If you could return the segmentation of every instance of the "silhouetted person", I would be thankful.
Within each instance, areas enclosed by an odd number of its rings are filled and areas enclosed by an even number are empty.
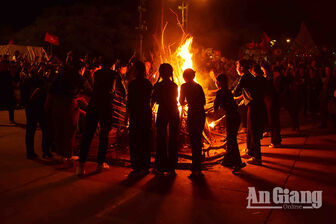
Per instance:
[[[14,116],[15,103],[14,90],[14,80],[10,72],[9,67],[8,55],[5,55],[3,60],[0,63],[0,106],[4,106],[8,111],[9,115],[9,119],[10,123],[15,123]]]
[[[285,81],[286,83],[287,93],[285,101],[285,106],[287,109],[290,115],[292,123],[292,127],[293,131],[299,131],[300,129],[299,118],[299,114],[301,106],[303,102],[299,102],[302,100],[302,92],[304,91],[300,91],[304,88],[304,80],[302,77],[302,75],[298,75],[293,66],[289,66],[291,67],[288,67],[284,74]]]
[[[336,112],[334,111],[327,111],[331,109],[332,109],[331,105],[335,105],[335,101],[336,101],[334,94],[336,87],[336,78],[332,73],[330,65],[325,67],[324,75],[325,77],[323,81],[323,85],[320,96],[320,119],[321,123],[319,127],[320,128],[327,128],[328,118],[332,118],[332,120],[334,128],[336,128],[336,124],[335,115],[332,115]],[[330,108],[328,110],[328,104]]]
[[[264,107],[263,90],[258,81],[249,71],[250,67],[250,62],[246,60],[242,59],[237,62],[236,67],[237,72],[241,76],[239,81],[233,92],[234,95],[243,94],[244,104],[247,105],[247,153],[242,156],[249,158],[248,163],[258,165],[262,165],[261,154],[260,142],[262,135],[264,122]]]
[[[128,88],[128,96],[126,105],[130,120],[129,130],[130,144],[130,156],[133,172],[130,174],[136,174],[147,173],[150,166],[150,158],[151,146],[150,142],[152,133],[151,131],[152,121],[152,112],[150,104],[151,96],[153,87],[151,83],[145,78],[146,72],[144,63],[140,62],[137,62],[134,64],[135,80],[131,81]]]
[[[47,127],[47,122],[46,115],[44,110],[44,106],[46,99],[48,89],[47,88],[47,82],[41,76],[40,79],[34,81],[33,91],[30,95],[29,99],[25,102],[26,120],[27,124],[26,129],[26,146],[27,158],[32,159],[37,157],[34,151],[34,141],[35,133],[38,123],[42,133],[42,144],[43,158],[49,157],[53,157],[50,151],[51,144]]]
[[[204,93],[202,87],[193,80],[195,77],[195,72],[191,69],[186,69],[183,73],[183,77],[186,83],[182,84],[181,89],[179,101],[182,106],[188,104],[188,109],[187,126],[189,134],[191,147],[192,151],[192,173],[190,177],[196,177],[202,175],[201,171],[202,149],[202,133],[204,128],[205,120],[205,115],[204,106],[206,102]]]
[[[281,145],[281,141],[282,141],[280,133],[281,130],[280,125],[280,109],[278,99],[278,97],[274,86],[272,80],[268,80],[265,76],[266,76],[259,65],[255,63],[252,68],[252,73],[261,84],[261,86],[264,86],[264,100],[267,118],[267,131],[270,131],[271,137],[271,143],[268,147],[273,148],[280,147]]]
[[[220,107],[225,111],[226,119],[227,144],[227,154],[224,158],[222,162],[223,166],[233,167],[233,171],[235,172],[246,166],[246,164],[242,163],[241,159],[238,145],[237,140],[237,136],[240,124],[240,116],[238,111],[238,107],[235,101],[231,92],[228,88],[228,77],[224,74],[220,74],[217,78],[217,85],[219,89],[216,94],[216,97],[214,103],[214,110],[216,113]]]
[[[314,69],[310,68],[309,71],[309,77],[307,86],[308,98],[309,111],[313,114],[317,114],[315,113],[319,112],[320,104],[320,97],[321,91],[323,87],[323,83],[321,78],[319,75],[318,71],[317,71]]]
[[[179,123],[179,113],[177,103],[178,91],[178,87],[176,83],[174,83],[172,79],[173,75],[173,67],[169,64],[165,63],[160,65],[159,71],[160,77],[158,81],[162,78],[162,81],[155,84],[153,93],[152,98],[152,105],[155,103],[159,104],[156,122],[157,132],[157,139],[156,160],[155,162],[156,170],[159,174],[163,174],[163,172],[168,172],[172,175],[175,175],[175,169],[177,164],[178,158],[178,152],[177,139]],[[169,132],[168,151],[167,149],[167,128],[169,128]]]
[[[108,135],[111,128],[112,122],[112,101],[116,90],[121,95],[125,97],[125,90],[121,82],[119,75],[114,71],[110,70],[110,65],[107,61],[103,61],[102,68],[94,73],[94,84],[92,97],[89,103],[86,118],[86,129],[81,142],[80,147],[80,153],[79,160],[80,164],[77,170],[78,175],[84,175],[84,163],[86,162],[91,142],[94,135],[96,131],[98,123],[100,124],[99,143],[98,153],[97,160],[97,171],[100,172],[104,168],[108,168],[108,166],[104,166],[105,157],[108,145]]]
[[[46,100],[45,107],[48,118],[48,126],[50,127],[52,135],[52,139],[55,146],[55,151],[62,159],[65,166],[69,165],[70,159],[72,156],[73,150],[75,143],[75,136],[77,128],[79,113],[79,108],[77,100],[77,97],[80,91],[84,90],[88,94],[90,94],[91,89],[85,86],[85,82],[82,76],[85,70],[84,64],[76,60],[73,65],[68,67],[62,72],[56,76],[52,83]]]

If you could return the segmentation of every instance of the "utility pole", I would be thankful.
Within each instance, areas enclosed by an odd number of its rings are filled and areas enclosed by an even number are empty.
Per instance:
[[[144,8],[145,2],[147,0],[139,0],[138,10],[139,14],[139,24],[136,28],[139,32],[139,56],[141,61],[143,61],[144,57],[143,52],[143,44],[144,34],[146,30],[147,32],[147,27],[145,19],[143,14],[147,11],[145,7]]]
[[[182,26],[185,32],[187,32],[188,26],[188,21],[189,7],[188,3],[184,0],[182,0],[181,3],[181,5],[179,5],[178,9],[181,10],[182,22]]]

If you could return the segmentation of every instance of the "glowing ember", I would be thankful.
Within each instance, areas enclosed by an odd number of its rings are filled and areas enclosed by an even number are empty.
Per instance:
[[[213,122],[209,124],[209,127],[214,128],[216,124],[214,123],[216,122]]]

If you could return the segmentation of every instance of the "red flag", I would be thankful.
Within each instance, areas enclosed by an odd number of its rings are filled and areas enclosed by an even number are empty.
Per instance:
[[[271,40],[269,36],[264,32],[263,33],[263,40],[267,43],[269,43]]]
[[[263,35],[261,43],[259,45],[260,48],[266,51],[268,47],[271,40],[269,36],[264,32],[263,31]]]
[[[45,35],[45,42],[47,42],[54,45],[58,46],[59,44],[59,40],[58,36],[52,35],[50,33],[46,32]]]

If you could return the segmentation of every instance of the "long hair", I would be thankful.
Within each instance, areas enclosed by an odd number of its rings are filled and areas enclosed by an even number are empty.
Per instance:
[[[166,63],[164,63],[160,65],[159,70],[159,77],[156,83],[157,83],[161,80],[159,79],[164,79],[164,77],[169,79],[173,82],[174,82],[173,73],[173,68],[170,64]]]

